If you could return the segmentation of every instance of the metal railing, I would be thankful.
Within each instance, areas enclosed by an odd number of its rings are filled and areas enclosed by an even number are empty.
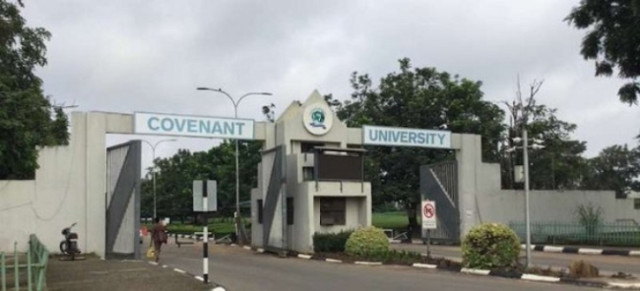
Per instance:
[[[545,222],[531,222],[531,242],[537,244],[564,244],[587,245],[631,246],[636,247],[640,245],[640,228],[635,221],[616,221],[618,222],[600,223],[587,225],[583,224],[575,223]],[[525,237],[525,222],[510,222],[509,226],[519,237],[523,242]]]
[[[31,234],[29,240],[29,247],[26,254],[21,254],[17,252],[17,241],[14,245],[14,250],[12,258],[4,253],[0,253],[0,287],[2,291],[6,291],[8,287],[13,286],[13,290],[20,290],[21,282],[26,281],[26,290],[36,290],[40,291],[45,289],[46,283],[46,270],[49,256],[49,252],[34,234]],[[10,282],[7,277],[13,275],[13,282]],[[26,279],[22,277],[26,271]]]

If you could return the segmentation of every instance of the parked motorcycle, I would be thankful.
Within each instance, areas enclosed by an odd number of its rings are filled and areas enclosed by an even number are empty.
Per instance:
[[[60,249],[61,253],[67,256],[72,260],[75,260],[75,255],[81,253],[78,247],[78,237],[77,233],[70,231],[77,223],[73,223],[71,226],[67,227],[62,230],[62,234],[65,238],[60,243]]]

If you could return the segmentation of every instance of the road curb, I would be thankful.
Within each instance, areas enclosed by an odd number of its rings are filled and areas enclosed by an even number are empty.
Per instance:
[[[197,276],[181,269],[172,267],[167,265],[161,265],[155,262],[151,261],[147,261],[148,264],[155,266],[163,268],[170,268],[175,272],[189,276],[190,276],[197,280],[201,282],[205,282],[202,276]],[[210,290],[213,291],[225,291],[227,290],[223,287],[211,282],[207,283],[215,286]]]
[[[467,268],[449,268],[431,264],[415,263],[410,266],[419,269],[428,269],[458,273],[462,273],[471,275],[501,277],[519,280],[531,281],[556,284],[567,284],[600,288],[635,289],[640,289],[640,283],[627,283],[599,282],[585,281],[578,279],[547,276],[515,272],[508,272]],[[312,254],[297,254],[292,257],[307,260],[312,260],[323,261],[327,263],[345,263],[344,261],[330,258],[319,259],[319,258],[314,259]],[[357,265],[380,266],[385,264],[380,262],[354,261],[352,264]],[[250,247],[249,250],[259,253],[266,253],[263,248]],[[558,248],[550,248],[554,252],[558,252]],[[596,253],[588,249],[584,249],[589,253]],[[232,244],[230,246],[236,246]]]
[[[382,262],[377,262],[361,261],[355,261],[354,264],[359,265],[375,266],[379,266],[382,265]]]
[[[618,249],[606,249],[584,248],[562,246],[544,245],[531,245],[531,249],[535,251],[547,252],[556,253],[579,254],[592,255],[606,255],[629,256],[640,256],[640,250],[634,250],[626,249],[622,250]],[[521,244],[521,249],[525,250],[527,245]]]

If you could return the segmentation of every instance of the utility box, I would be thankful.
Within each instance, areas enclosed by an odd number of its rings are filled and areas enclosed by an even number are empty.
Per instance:
[[[524,181],[524,166],[522,165],[518,165],[514,167],[514,181],[518,183],[523,183]]]

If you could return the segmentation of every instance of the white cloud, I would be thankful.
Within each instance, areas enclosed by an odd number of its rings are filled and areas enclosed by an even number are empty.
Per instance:
[[[618,143],[636,143],[631,139],[640,132],[640,108],[619,104],[616,94],[621,80],[593,77],[593,63],[584,61],[579,54],[580,41],[584,33],[569,26],[563,19],[578,1],[313,1],[111,1],[105,2],[52,0],[27,3],[24,14],[30,26],[43,26],[52,32],[53,38],[48,44],[49,65],[39,70],[47,93],[59,101],[80,104],[79,110],[169,112],[204,115],[232,116],[232,106],[224,96],[194,90],[198,86],[221,87],[235,96],[251,91],[270,91],[274,97],[252,97],[243,102],[239,111],[241,116],[262,120],[260,105],[273,102],[281,112],[291,101],[304,99],[314,88],[346,100],[351,92],[348,81],[352,71],[368,73],[376,80],[397,68],[397,59],[410,57],[414,66],[428,66],[482,82],[486,98],[496,101],[512,99],[518,73],[524,85],[534,79],[545,79],[545,84],[539,96],[541,102],[557,109],[561,118],[577,124],[576,138],[588,141],[588,155],[592,156],[606,146]],[[166,146],[162,154],[172,154],[180,145],[200,150],[209,147],[214,141],[189,140]],[[111,142],[123,141],[128,137],[112,137]]]

